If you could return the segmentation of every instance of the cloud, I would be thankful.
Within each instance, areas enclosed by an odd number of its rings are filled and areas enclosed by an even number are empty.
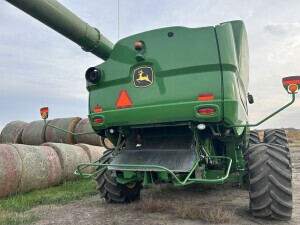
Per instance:
[[[292,23],[275,23],[269,24],[264,27],[265,30],[270,33],[276,35],[285,35],[283,36],[290,35],[295,35],[299,34],[300,30],[300,23],[298,22],[294,22]]]
[[[300,46],[299,40],[300,34],[300,16],[299,12],[300,1],[291,1],[288,8],[285,1],[271,0],[262,1],[258,0],[249,1],[245,0],[236,1],[232,0],[225,1],[193,0],[188,1],[178,0],[147,0],[143,1],[134,0],[120,1],[120,26],[121,38],[130,35],[152,29],[171,26],[182,26],[191,27],[212,26],[229,20],[242,19],[246,25],[250,50],[250,90],[256,101],[250,108],[251,119],[255,122],[267,113],[277,109],[283,103],[290,100],[281,88],[281,77],[288,74],[295,75],[299,74]],[[0,25],[3,32],[0,33],[0,104],[0,127],[13,120],[18,119],[29,121],[39,119],[38,110],[47,103],[51,109],[51,118],[71,116],[86,116],[88,106],[87,93],[85,86],[84,73],[88,67],[103,63],[100,59],[88,53],[83,52],[77,45],[4,1],[0,1]],[[92,26],[98,28],[106,37],[114,42],[117,42],[117,1],[91,0],[85,5],[81,1],[65,0],[60,0],[60,2]],[[293,119],[286,120],[280,115],[267,125],[278,127],[285,125],[294,125],[300,127],[300,120]],[[295,115],[300,111],[298,105],[288,114],[281,115]],[[23,111],[18,111],[18,106],[22,107]]]

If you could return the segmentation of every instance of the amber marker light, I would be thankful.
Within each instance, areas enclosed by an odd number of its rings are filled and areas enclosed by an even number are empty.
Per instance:
[[[299,92],[298,91],[298,86],[295,84],[291,84],[288,86],[288,90],[293,93]]]
[[[141,51],[143,47],[143,43],[141,41],[137,41],[136,43],[135,41],[134,47],[135,45],[135,50],[140,51]]]
[[[48,118],[48,115],[49,111],[48,107],[44,107],[40,109],[40,113],[42,117],[44,120]]]

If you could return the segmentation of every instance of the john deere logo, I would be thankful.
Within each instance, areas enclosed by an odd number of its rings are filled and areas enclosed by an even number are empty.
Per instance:
[[[147,87],[151,85],[152,85],[154,78],[154,73],[152,67],[140,67],[136,69],[135,69],[133,73],[133,78],[134,86],[137,87]]]

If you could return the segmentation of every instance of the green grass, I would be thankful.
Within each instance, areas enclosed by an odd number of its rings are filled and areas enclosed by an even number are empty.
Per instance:
[[[14,225],[23,224],[25,223],[30,224],[34,222],[39,220],[39,218],[38,217],[31,214],[25,213],[13,213],[1,212],[0,210],[0,224],[7,225]]]
[[[78,200],[82,198],[87,196],[91,196],[97,194],[95,181],[91,180],[84,180],[72,181],[66,182],[59,186],[46,189],[33,191],[29,193],[24,194],[20,194],[5,198],[0,199],[0,225],[13,224],[27,223],[36,221],[38,218],[25,212],[38,205],[61,204],[67,204],[75,200]]]

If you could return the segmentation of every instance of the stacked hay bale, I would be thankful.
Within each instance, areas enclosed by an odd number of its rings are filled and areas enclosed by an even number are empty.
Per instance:
[[[23,131],[22,136],[22,143],[28,145],[40,145],[44,143],[45,143],[45,136],[46,126],[43,120],[38,120],[40,121],[34,121],[26,125]]]
[[[78,146],[84,149],[88,156],[91,163],[98,161],[101,157],[106,149],[102,147],[96,146],[85,144],[78,144],[75,146]],[[92,166],[94,167],[89,167],[90,173],[96,172],[97,166]]]
[[[26,122],[20,121],[15,121],[8,123],[3,129],[0,136],[0,143],[22,143],[22,133],[27,124]]]
[[[102,138],[96,134],[92,134],[78,135],[73,136],[72,134],[66,133],[57,129],[46,126],[43,120],[39,120],[28,123],[21,121],[14,121],[9,123],[4,127],[0,136],[0,143],[14,143],[30,145],[40,145],[46,142],[63,143],[69,144],[82,143],[98,146],[103,146],[103,145],[109,148],[112,148],[113,146],[107,138]],[[47,122],[49,124],[68,131],[74,133],[80,133],[93,132],[92,126],[87,118],[82,119],[79,117],[73,117],[69,118],[58,118]]]
[[[87,163],[91,162],[87,154],[84,149],[79,146],[71,145],[60,143],[46,143],[42,145],[44,146],[48,146],[54,149],[59,157],[62,169],[62,180],[72,180],[77,179],[80,177],[76,175],[73,172],[77,170],[77,166],[81,163]],[[90,166],[83,171],[83,172],[87,173],[91,173]]]
[[[84,135],[79,135],[75,136],[75,142],[78,143],[83,143],[96,146],[101,146],[100,138],[101,137],[96,134],[88,134]],[[92,126],[87,118],[80,120],[77,124],[75,128],[74,133],[78,133],[93,132]]]
[[[72,134],[66,133],[57,129],[52,128],[48,126],[46,127],[45,136],[45,140],[46,142],[63,143],[70,144],[74,144],[75,142],[74,138]],[[66,130],[73,133],[77,124],[81,119],[80,117],[72,117],[70,118],[58,118],[53,120],[48,123],[51,125]]]
[[[5,196],[13,194],[17,192],[19,184],[21,180],[22,172],[22,162],[18,152],[13,146],[5,144],[1,144],[0,147],[0,197],[5,197]]]
[[[59,159],[56,153],[52,148],[44,146],[34,146],[15,144],[11,144],[18,152],[20,156],[22,163],[23,170],[20,182],[18,186],[18,192],[27,192],[32,190],[44,188],[54,186],[60,183],[62,179],[62,171]]]
[[[105,147],[105,148],[110,150],[114,149],[115,146],[114,146],[108,138],[104,137],[100,137],[100,140],[101,146]]]
[[[73,137],[73,135],[45,126],[44,121],[34,121],[28,124],[22,121],[14,121],[6,125],[2,131],[1,136],[1,141],[8,144],[0,144],[0,197],[2,197],[20,192],[27,192],[33,190],[54,186],[64,181],[77,179],[80,177],[74,174],[74,172],[80,163],[90,163],[99,160],[103,153],[106,149],[99,146],[101,142],[100,137],[95,134],[77,136]],[[93,131],[88,119],[82,119],[78,117],[61,118],[50,121],[51,125],[76,133],[89,132]],[[96,166],[83,169],[83,173],[94,173],[97,167]],[[23,143],[28,145],[17,144]],[[75,145],[69,144],[80,143]]]

